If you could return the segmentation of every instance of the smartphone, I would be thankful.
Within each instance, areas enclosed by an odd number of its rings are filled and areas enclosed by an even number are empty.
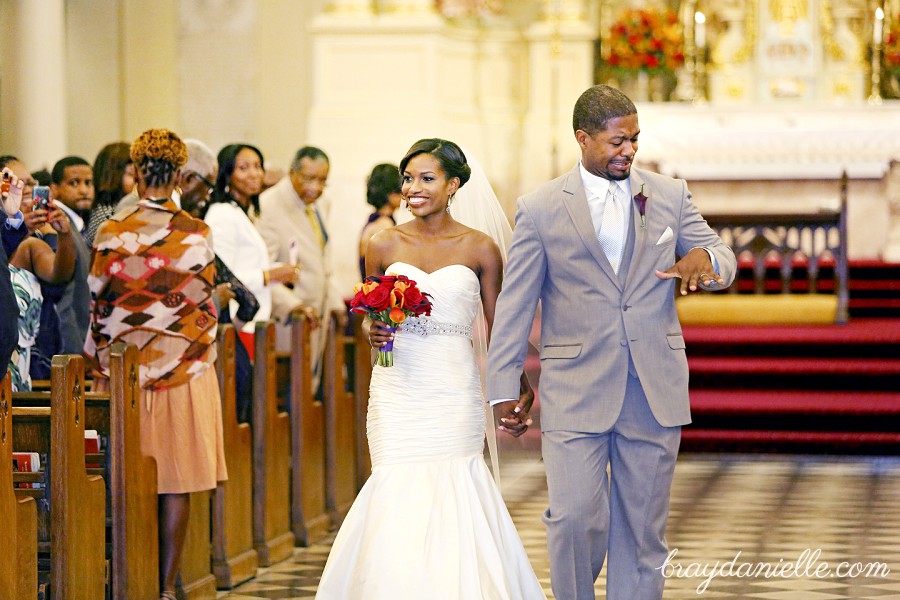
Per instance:
[[[50,187],[38,185],[33,187],[33,202],[34,200],[33,209],[41,209],[48,210],[50,206]]]

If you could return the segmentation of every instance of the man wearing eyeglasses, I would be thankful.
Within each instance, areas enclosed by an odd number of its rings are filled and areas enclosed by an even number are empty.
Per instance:
[[[201,218],[208,203],[217,175],[218,168],[215,155],[207,145],[197,139],[184,139],[188,152],[188,159],[182,170],[180,202],[181,208],[196,218]]]
[[[331,310],[343,307],[340,294],[332,290],[328,245],[328,235],[318,203],[326,186],[330,165],[327,155],[320,148],[305,146],[297,151],[291,164],[289,174],[260,195],[260,216],[256,225],[268,247],[272,262],[296,265],[300,270],[299,282],[295,283],[292,290],[285,289],[273,293],[273,315],[279,324],[278,343],[279,351],[288,351],[290,342],[287,317],[300,301],[318,326],[318,320],[327,316]],[[312,350],[316,365],[316,373],[324,349],[325,327],[319,327],[313,332]]]

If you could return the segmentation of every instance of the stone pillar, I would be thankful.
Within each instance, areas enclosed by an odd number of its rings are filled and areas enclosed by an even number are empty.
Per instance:
[[[523,191],[529,191],[541,183],[569,170],[580,157],[571,126],[571,117],[574,103],[583,91],[593,84],[593,63],[594,43],[597,33],[586,19],[586,4],[584,0],[542,0],[542,18],[528,29],[525,35],[529,48],[529,71],[528,110],[523,125],[522,181]]]
[[[37,2],[30,0],[12,0],[10,7],[10,22],[16,25],[10,30],[18,41],[12,47],[6,63],[10,113],[4,116],[3,126],[11,131],[8,149],[32,168],[43,166],[52,167],[53,163],[67,153],[66,77],[65,56],[65,9],[63,0],[48,0]]]

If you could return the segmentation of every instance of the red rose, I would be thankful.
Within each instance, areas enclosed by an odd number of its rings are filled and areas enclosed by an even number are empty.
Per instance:
[[[380,285],[364,296],[364,304],[371,310],[377,312],[387,309],[390,305],[391,287]]]
[[[411,310],[420,305],[424,297],[422,293],[417,287],[409,287],[404,291],[405,305],[407,307]]]

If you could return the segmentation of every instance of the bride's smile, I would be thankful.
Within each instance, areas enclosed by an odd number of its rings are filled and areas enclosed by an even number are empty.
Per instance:
[[[416,216],[425,216],[429,214],[445,210],[447,206],[449,197],[456,191],[459,183],[457,178],[448,178],[439,161],[431,154],[423,153],[412,158],[406,166],[403,175],[401,190],[411,211],[415,211]]]

